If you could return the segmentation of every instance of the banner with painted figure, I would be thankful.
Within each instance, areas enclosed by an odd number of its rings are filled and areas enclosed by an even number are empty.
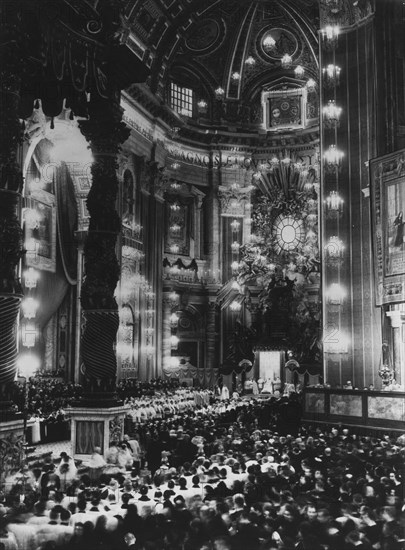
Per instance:
[[[375,284],[376,288],[376,304],[381,305],[405,301],[405,165],[405,149],[370,161],[370,173],[373,239]]]
[[[43,191],[35,195],[39,197],[39,201],[32,198],[26,199],[27,209],[30,215],[25,215],[25,242],[26,254],[25,258],[27,267],[33,267],[37,269],[53,272],[56,272],[56,220],[55,195]]]

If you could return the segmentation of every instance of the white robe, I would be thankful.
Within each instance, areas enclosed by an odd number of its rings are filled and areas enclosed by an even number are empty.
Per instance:
[[[229,400],[229,390],[225,384],[222,388],[221,395],[221,400]]]

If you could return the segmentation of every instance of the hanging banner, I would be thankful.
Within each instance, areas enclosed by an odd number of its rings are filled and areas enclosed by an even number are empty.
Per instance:
[[[405,149],[394,153],[377,158],[370,161],[370,171],[372,219],[372,231],[373,237],[376,304],[381,305],[405,301],[405,211]]]
[[[29,223],[25,222],[25,243],[26,253],[25,258],[27,267],[33,267],[40,270],[50,271],[54,273],[56,270],[56,219],[55,196],[52,194],[43,192],[35,194],[43,200],[27,199],[27,205],[33,214],[34,220]]]

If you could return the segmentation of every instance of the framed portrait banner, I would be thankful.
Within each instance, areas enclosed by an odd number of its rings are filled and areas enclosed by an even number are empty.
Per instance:
[[[376,291],[376,304],[381,305],[405,301],[405,154],[405,150],[401,150],[394,153],[377,158],[370,161],[370,181],[371,187],[370,191],[372,214],[375,283]]]
[[[41,194],[36,193],[35,198],[26,198],[26,205],[31,211],[35,212],[34,219],[29,222],[26,219],[25,228],[26,264],[29,267],[33,267],[38,269],[52,272],[56,272],[56,219],[55,196],[42,190]]]

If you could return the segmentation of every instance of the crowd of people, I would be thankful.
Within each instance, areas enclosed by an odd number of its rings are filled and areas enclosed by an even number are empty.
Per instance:
[[[214,393],[206,389],[199,389],[190,387],[182,388],[177,387],[174,389],[168,389],[163,392],[158,390],[152,396],[132,397],[127,397],[123,403],[131,407],[127,414],[127,420],[132,422],[128,427],[128,431],[133,431],[138,424],[143,424],[152,420],[158,420],[180,413],[187,411],[193,411],[197,409],[203,409],[211,404],[214,398]]]
[[[63,410],[74,401],[80,399],[83,395],[83,388],[81,384],[75,383],[70,383],[58,378],[50,378],[37,376],[33,376],[26,381],[16,381],[14,384],[14,391],[13,400],[20,411],[25,409],[27,413],[33,415],[35,414],[43,416],[51,414],[55,414],[58,410]],[[130,379],[122,380],[117,386],[117,396],[122,399],[154,396],[157,391],[161,394],[172,391],[179,387],[179,380],[166,380],[159,378],[146,382],[142,382],[136,379]]]
[[[159,377],[148,381],[140,381],[137,379],[124,379],[118,384],[117,389],[118,396],[123,399],[146,397],[154,396],[157,392],[160,394],[169,393],[178,388],[180,384],[178,379],[163,379]]]
[[[14,385],[13,400],[15,404],[16,410],[24,411],[30,421],[27,431],[27,439],[29,444],[34,444],[66,440],[70,438],[70,427],[68,419],[67,409],[74,401],[78,401],[83,395],[83,388],[81,384],[66,383],[60,379],[35,376],[30,378],[26,381],[16,381]],[[140,409],[156,396],[163,399],[176,393],[179,388],[179,381],[165,380],[159,378],[146,382],[141,382],[135,379],[122,380],[117,387],[117,396],[125,402],[133,404],[133,409]]]
[[[176,412],[147,422],[136,423],[122,441],[112,443],[105,457],[96,448],[87,469],[78,469],[73,459],[65,454],[57,461],[48,460],[39,472],[22,471],[23,484],[17,481],[0,505],[1,529],[0,550],[124,550],[128,547],[132,550],[401,550],[405,548],[404,515],[405,437],[389,434],[381,438],[356,434],[345,428],[300,428],[292,433],[288,424],[297,409],[297,395],[291,394],[289,398],[271,398],[262,401],[234,399]],[[283,407],[290,409],[288,414],[282,413]]]

